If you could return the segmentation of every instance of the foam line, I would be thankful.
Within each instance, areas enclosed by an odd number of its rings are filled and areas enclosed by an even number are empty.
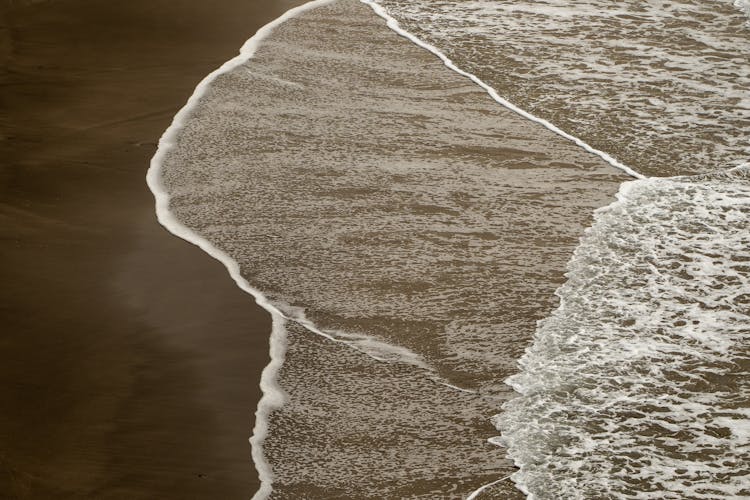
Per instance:
[[[512,476],[505,476],[505,477],[484,485],[479,488],[471,493],[470,495],[466,497],[466,500],[474,500],[485,490],[497,484],[510,478]]]
[[[160,138],[157,151],[152,159],[146,177],[147,183],[154,196],[157,220],[172,234],[194,244],[223,264],[239,288],[253,296],[257,304],[271,314],[273,327],[269,341],[271,362],[264,368],[261,376],[260,385],[263,395],[259,401],[256,413],[256,422],[250,442],[252,446],[252,458],[262,485],[253,498],[260,500],[269,496],[272,489],[272,473],[270,465],[266,460],[263,451],[263,444],[268,431],[268,417],[273,410],[283,405],[285,395],[277,380],[278,373],[284,360],[286,337],[285,322],[288,318],[278,309],[258,290],[252,287],[241,275],[238,263],[227,254],[181,223],[169,210],[169,196],[161,183],[161,173],[163,162],[168,152],[176,145],[178,135],[192,112],[206,92],[210,84],[220,75],[230,71],[253,57],[260,43],[264,39],[278,26],[287,20],[308,10],[330,3],[333,0],[314,0],[289,10],[283,15],[259,29],[242,47],[239,54],[205,77],[198,85],[183,108],[175,116],[171,124]]]
[[[284,362],[286,349],[286,338],[285,319],[272,313],[272,331],[269,339],[270,349],[270,362],[264,369],[261,376],[260,386],[263,394],[256,411],[256,420],[252,435],[249,440],[251,447],[252,458],[260,480],[260,487],[253,497],[253,500],[261,500],[269,497],[272,491],[273,476],[271,467],[265,458],[263,447],[264,442],[268,434],[270,414],[275,410],[282,407],[286,399],[286,395],[277,381],[277,376]]]
[[[551,123],[520,108],[500,96],[495,89],[473,74],[459,68],[442,52],[434,46],[422,40],[400,27],[398,21],[391,17],[384,8],[373,0],[360,0],[361,2],[370,6],[378,16],[386,20],[388,27],[395,32],[432,53],[442,60],[446,67],[471,80],[485,90],[496,102],[527,119],[543,126],[549,130],[572,142],[591,153],[598,156],[614,167],[636,178],[645,178],[645,176],[637,172],[603,151],[594,148],[579,138],[567,133]]]

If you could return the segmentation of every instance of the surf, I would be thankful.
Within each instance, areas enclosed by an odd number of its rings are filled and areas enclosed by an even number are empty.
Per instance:
[[[560,307],[538,325],[534,343],[520,360],[521,372],[506,380],[521,396],[505,404],[494,420],[502,435],[496,442],[507,448],[520,470],[511,477],[532,499],[614,497],[623,498],[710,498],[746,496],[748,471],[739,465],[750,461],[750,452],[740,443],[747,442],[750,417],[746,400],[750,387],[744,375],[750,356],[750,294],[750,176],[747,167],[738,167],[729,172],[686,177],[636,180],[623,185],[614,204],[596,211],[594,225],[585,233],[568,266],[567,283],[559,289]]]

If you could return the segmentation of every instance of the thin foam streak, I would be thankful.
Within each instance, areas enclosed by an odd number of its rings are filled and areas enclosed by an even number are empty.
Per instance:
[[[591,146],[579,138],[569,134],[551,123],[522,109],[500,96],[495,89],[473,74],[461,69],[446,55],[434,46],[420,39],[402,28],[396,19],[390,16],[384,8],[373,0],[360,0],[361,2],[370,6],[377,15],[386,20],[388,27],[395,32],[432,53],[442,60],[446,67],[463,76],[468,78],[485,90],[495,101],[510,110],[531,121],[538,123],[551,131],[572,142],[591,153],[598,156],[611,165],[633,177],[641,179],[645,177],[608,154]]]
[[[483,492],[487,489],[506,480],[512,477],[509,475],[497,480],[490,483],[484,485],[474,491],[468,496],[467,495],[466,500],[475,500]]]

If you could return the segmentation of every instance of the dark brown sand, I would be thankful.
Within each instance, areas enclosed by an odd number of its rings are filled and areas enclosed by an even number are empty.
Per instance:
[[[250,458],[249,438],[258,397],[258,378],[267,361],[268,317],[230,281],[223,267],[196,248],[168,234],[155,221],[152,197],[143,180],[157,140],[200,79],[231,56],[254,31],[300,1],[264,0],[87,2],[82,0],[14,1],[0,3],[0,85],[0,228],[2,236],[0,280],[0,498],[249,498],[257,488],[257,477]]]

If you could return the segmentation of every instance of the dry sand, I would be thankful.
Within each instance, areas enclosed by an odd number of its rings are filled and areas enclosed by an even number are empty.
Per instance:
[[[257,379],[266,362],[269,318],[229,280],[223,268],[195,247],[173,237],[157,225],[144,177],[159,136],[203,76],[229,58],[256,29],[299,2],[266,0],[89,2],[78,0],[4,2],[0,8],[0,56],[3,60],[0,102],[0,225],[2,231],[0,381],[0,498],[247,498],[258,488],[248,442],[259,392]]]

